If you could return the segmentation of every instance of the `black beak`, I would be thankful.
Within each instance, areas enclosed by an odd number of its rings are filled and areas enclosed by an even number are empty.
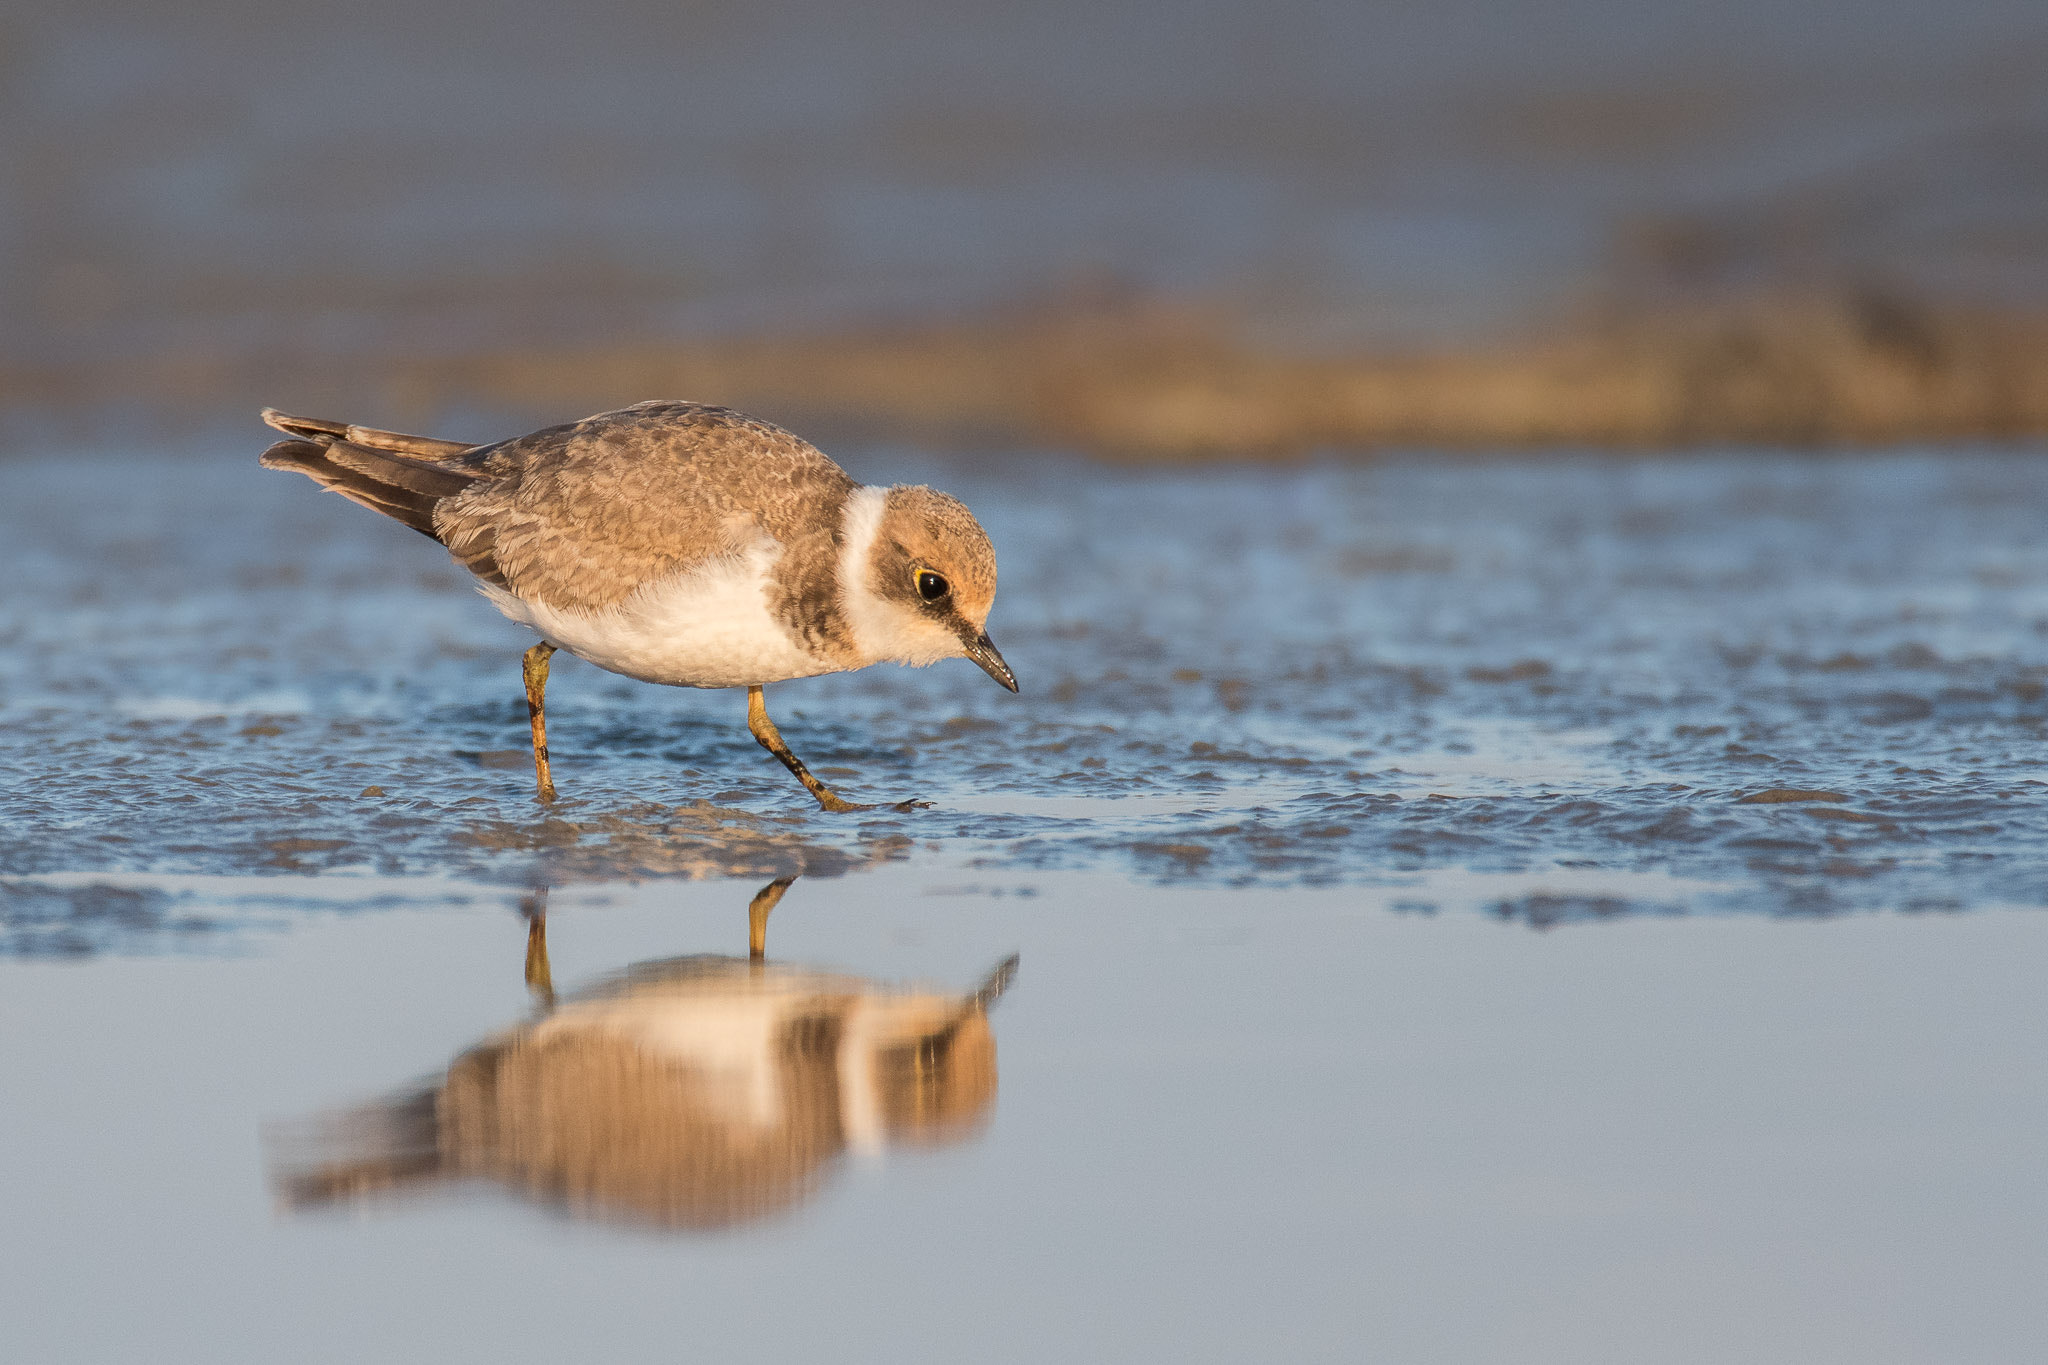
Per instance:
[[[975,636],[963,636],[963,652],[999,683],[1015,694],[1019,691],[1018,684],[1012,671],[986,633],[982,632]]]

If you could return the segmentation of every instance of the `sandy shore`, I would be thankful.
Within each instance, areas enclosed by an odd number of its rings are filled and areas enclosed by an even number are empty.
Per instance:
[[[529,344],[432,351],[393,344],[338,353],[270,349],[259,355],[186,346],[177,352],[0,370],[0,411],[45,417],[114,412],[211,424],[227,411],[265,403],[445,432],[445,413],[482,409],[544,421],[661,395],[727,402],[829,436],[861,436],[958,447],[1055,447],[1123,460],[1172,461],[1418,446],[1470,450],[1559,446],[1649,450],[1733,442],[1828,447],[2023,437],[2048,433],[2048,314],[1936,305],[1869,290],[1601,311],[1541,333],[1452,350],[1296,350],[1252,336],[1221,311],[1158,302],[1039,310],[795,335],[632,340],[555,349]]]

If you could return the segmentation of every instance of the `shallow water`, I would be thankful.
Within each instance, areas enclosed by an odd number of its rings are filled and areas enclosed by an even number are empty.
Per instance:
[[[738,696],[645,687],[558,656],[549,717],[561,803],[533,802],[514,631],[420,539],[232,450],[150,460],[83,452],[0,464],[12,590],[0,606],[0,1093],[0,1313],[23,1360],[385,1359],[672,1358],[679,1343],[749,1357],[2012,1361],[2038,1341],[2048,1195],[2035,1152],[2045,1119],[2042,722],[2048,718],[2048,466],[2024,454],[1383,464],[1140,475],[1021,458],[1013,469],[935,467],[885,449],[848,454],[856,474],[950,486],[981,512],[1004,564],[992,630],[1025,685],[1013,698],[965,663],[778,685],[769,701],[792,745],[852,795],[931,800],[915,813],[826,817],[748,737]],[[795,874],[764,928],[766,960],[749,962],[749,899]],[[637,1036],[665,1073],[602,1045]]]
[[[1388,914],[1393,892],[1167,887],[1093,873],[1033,873],[1030,899],[979,893],[911,865],[794,885],[766,928],[770,962],[833,967],[874,984],[965,991],[1012,951],[1022,960],[991,1016],[998,1084],[979,1129],[935,1146],[906,1141],[820,1152],[801,1198],[716,1229],[661,1229],[542,1183],[482,1170],[293,1213],[270,1181],[291,1169],[307,1119],[435,1084],[480,1040],[538,1017],[521,975],[527,933],[510,900],[314,919],[250,956],[125,957],[0,965],[0,1161],[0,1293],[13,1359],[48,1361],[674,1359],[679,1347],[728,1358],[1582,1361],[2013,1362],[2039,1342],[2048,1203],[2038,1152],[2048,1101],[2038,1061],[2048,916],[1640,919],[1538,935],[1482,917]],[[744,954],[748,887],[718,881],[558,891],[549,921],[554,980],[566,995],[633,963],[691,953]]]
[[[747,735],[738,694],[652,688],[560,658],[549,694],[559,805],[535,805],[516,657],[524,644],[428,542],[289,478],[256,472],[240,451],[163,462],[79,455],[0,467],[14,582],[0,616],[0,751],[18,777],[0,798],[8,951],[70,952],[184,939],[223,917],[160,882],[97,874],[385,874],[524,885],[647,876],[833,874],[913,855],[986,870],[1111,867],[1151,881],[1401,886],[1416,909],[1481,907],[1535,923],[1640,910],[1805,913],[2040,903],[2048,797],[2040,756],[2048,705],[2048,465],[2017,454],[1803,462],[1762,456],[1637,463],[1553,459],[1482,466],[1419,462],[1149,476],[1034,463],[1009,473],[927,467],[886,450],[853,457],[858,473],[948,483],[978,508],[998,544],[1005,576],[991,627],[1025,686],[1012,698],[964,662],[779,684],[768,698],[794,748],[856,797],[929,799],[932,810],[825,819]]]

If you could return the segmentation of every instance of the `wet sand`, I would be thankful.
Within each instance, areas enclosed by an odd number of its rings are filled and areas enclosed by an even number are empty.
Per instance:
[[[18,570],[5,612],[0,744],[19,779],[0,795],[9,951],[149,950],[235,917],[100,874],[429,875],[517,884],[663,876],[838,875],[931,852],[996,869],[1113,867],[1150,881],[1407,884],[1417,906],[1482,909],[1535,923],[1632,911],[1741,910],[1788,915],[2037,902],[2045,794],[2036,760],[2048,706],[2039,526],[2048,510],[2048,467],[2023,454],[1936,454],[1818,463],[1759,454],[1659,463],[1545,460],[1472,467],[1429,461],[1153,476],[1055,464],[939,467],[891,450],[840,451],[858,475],[950,486],[979,510],[1003,557],[992,631],[1025,685],[1011,698],[966,663],[815,679],[769,689],[784,734],[829,780],[860,797],[932,800],[931,810],[824,819],[746,733],[738,694],[651,688],[563,659],[549,694],[559,805],[535,804],[517,659],[525,644],[428,541],[218,449],[147,461],[83,453],[0,467]]]
[[[1224,309],[1163,301],[1076,308],[1049,305],[963,319],[684,340],[649,338],[553,349],[477,347],[423,354],[399,340],[371,355],[269,356],[187,349],[174,356],[0,371],[0,406],[18,421],[140,408],[171,419],[277,402],[305,412],[361,411],[367,402],[389,424],[431,430],[481,407],[528,426],[670,393],[776,414],[804,429],[953,450],[1050,449],[1126,462],[1179,463],[1430,448],[1488,453],[1523,449],[1649,451],[1743,443],[1804,450],[2048,435],[2048,313],[2025,307],[1964,307],[1873,288],[1607,308],[1530,333],[1450,346],[1335,348],[1265,338]]]

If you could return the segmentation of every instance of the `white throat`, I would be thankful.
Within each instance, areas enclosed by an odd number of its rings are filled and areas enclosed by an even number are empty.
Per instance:
[[[840,601],[854,644],[867,663],[890,657],[885,643],[893,633],[889,619],[889,605],[874,594],[869,584],[869,563],[882,523],[887,489],[862,485],[849,495],[843,508],[841,546],[837,577]]]
[[[881,531],[888,489],[864,485],[849,495],[844,506],[838,576],[840,599],[853,641],[866,663],[885,661],[922,666],[959,654],[958,641],[913,608],[884,598],[873,590],[870,571],[873,553]]]

